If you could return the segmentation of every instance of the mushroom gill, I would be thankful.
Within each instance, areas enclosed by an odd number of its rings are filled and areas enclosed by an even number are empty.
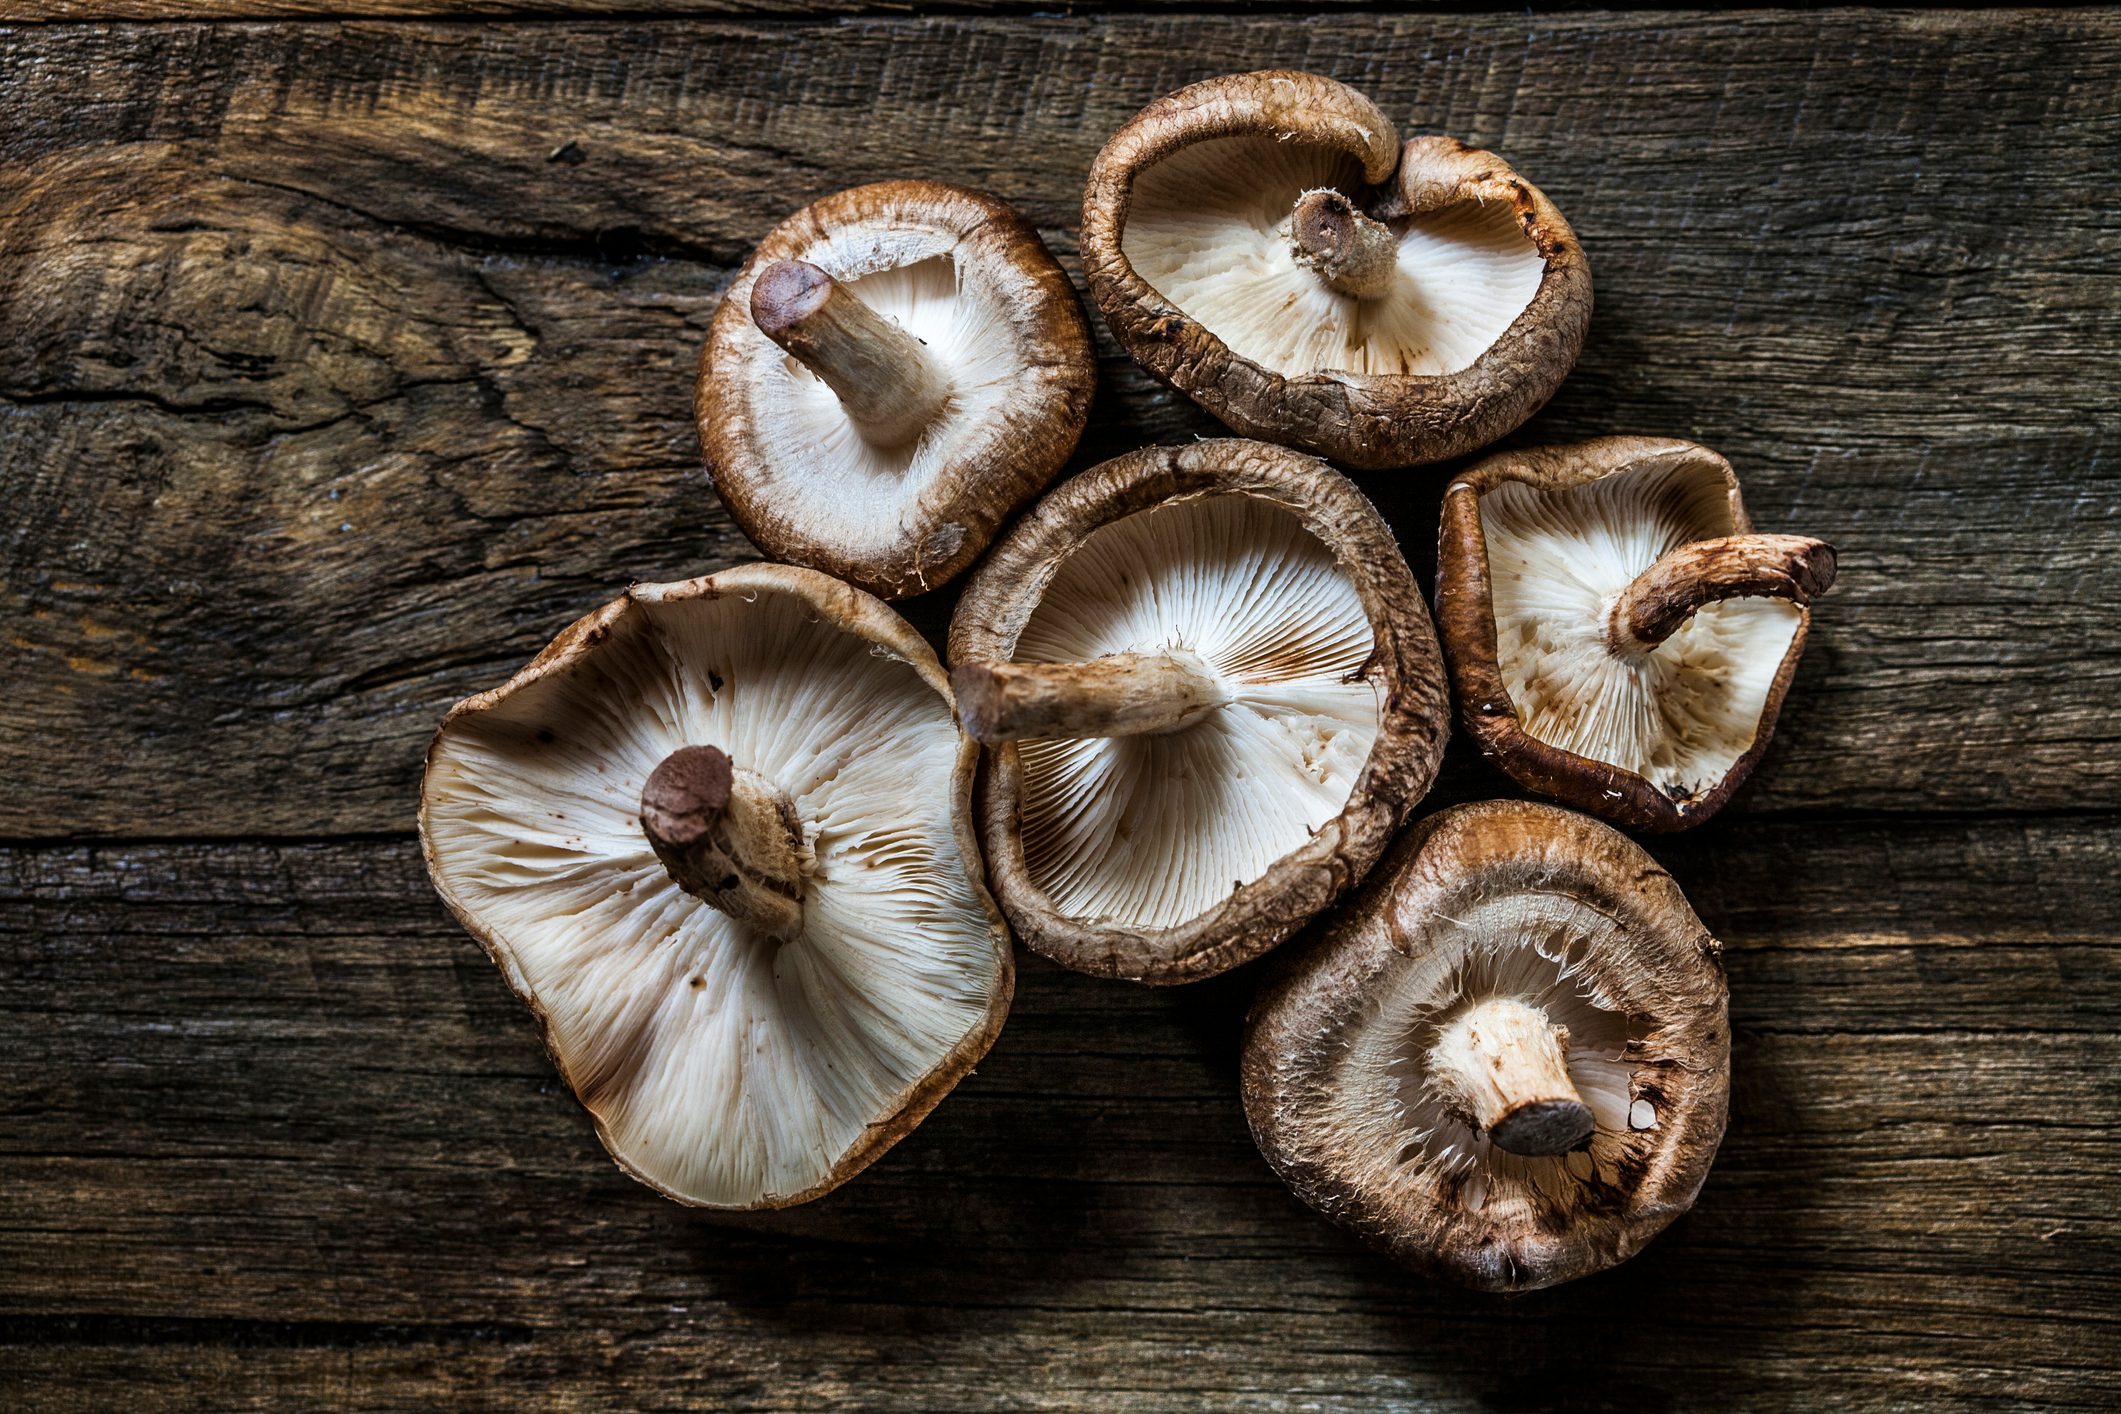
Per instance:
[[[1243,1100],[1260,1151],[1300,1198],[1404,1263],[1488,1290],[1525,1290],[1569,1280],[1625,1260],[1694,1202],[1724,1131],[1729,1085],[1727,994],[1716,945],[1669,876],[1631,840],[1584,816],[1532,801],[1491,801],[1453,807],[1414,826],[1316,941],[1264,990],[1247,1020],[1243,1052]]]
[[[967,732],[985,748],[978,816],[990,876],[1003,912],[1026,945],[1076,970],[1165,986],[1221,973],[1277,945],[1364,876],[1433,779],[1449,721],[1438,650],[1422,596],[1389,527],[1354,485],[1319,459],[1258,442],[1222,439],[1141,449],[1090,468],[1049,493],[1005,535],[967,583],[950,625],[951,681]]]
[[[576,627],[508,685],[459,706],[436,737],[423,786],[422,830],[440,893],[541,1018],[554,1060],[621,1166],[673,1197],[713,1207],[779,1206],[832,1187],[905,1131],[963,1069],[952,1058],[984,1049],[1007,1001],[1010,973],[996,918],[968,864],[964,814],[971,758],[925,645],[882,605],[806,569],[756,565],[676,586],[642,586]],[[659,854],[642,822],[644,786],[706,748],[790,811],[799,905],[783,935],[747,923]]]
[[[1024,860],[1033,879],[1065,915],[1163,928],[1195,916],[1262,874],[1344,808],[1378,732],[1378,692],[1360,673],[1372,650],[1373,632],[1360,598],[1327,550],[1292,514],[1253,496],[1226,495],[1159,506],[1101,526],[1062,564],[1018,642],[1017,658],[1029,662],[1081,662],[1119,653],[1187,652],[1204,664],[1220,689],[1217,709],[1175,731],[1160,734],[1021,741]]]
[[[1414,1185],[1447,1195],[1468,1212],[1573,1204],[1593,1177],[1618,1182],[1630,1126],[1630,1079],[1640,1060],[1629,1048],[1646,1040],[1649,1029],[1599,986],[1582,962],[1587,936],[1614,924],[1578,899],[1550,893],[1483,900],[1446,925],[1465,935],[1449,969],[1410,968],[1387,977],[1369,1001],[1371,1022],[1351,1028],[1344,1079],[1351,1092],[1349,1141],[1380,1165],[1377,1182]],[[1528,1155],[1509,1151],[1458,1106],[1438,1071],[1439,1052],[1454,1021],[1498,1000],[1517,1002],[1566,1034],[1566,1076],[1595,1122],[1588,1144],[1558,1155]]]
[[[1498,668],[1525,733],[1542,743],[1639,774],[1674,799],[1684,800],[1716,786],[1753,745],[1788,651],[1805,619],[1802,606],[1779,598],[1734,598],[1702,605],[1652,651],[1615,651],[1607,624],[1616,601],[1637,577],[1682,545],[1735,533],[1725,482],[1704,463],[1666,459],[1568,488],[1545,488],[1508,480],[1481,495],[1480,508],[1493,600]]]
[[[917,340],[947,393],[938,418],[909,438],[880,440],[868,434],[828,383],[790,353],[774,348],[759,355],[767,362],[752,391],[758,458],[762,463],[803,467],[809,489],[803,509],[816,534],[857,542],[874,535],[877,524],[893,525],[958,452],[958,430],[1006,420],[1021,380],[1021,364],[1001,291],[993,282],[963,279],[949,251],[943,251],[897,266],[869,270],[837,281],[871,311]]]
[[[1470,368],[1529,306],[1545,274],[1545,260],[1508,203],[1465,200],[1385,222],[1397,258],[1384,286],[1366,298],[1344,293],[1308,262],[1292,218],[1305,194],[1327,189],[1349,195],[1359,215],[1365,188],[1359,159],[1329,145],[1247,135],[1213,138],[1184,147],[1139,173],[1120,245],[1140,278],[1240,356],[1288,378],[1329,370],[1371,375],[1443,375]]]

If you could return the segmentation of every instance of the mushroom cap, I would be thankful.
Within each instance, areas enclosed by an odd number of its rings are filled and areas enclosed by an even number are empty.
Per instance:
[[[1450,808],[1413,828],[1327,930],[1254,1005],[1243,1042],[1242,1090],[1249,1121],[1264,1156],[1301,1199],[1405,1265],[1482,1289],[1526,1291],[1584,1276],[1623,1261],[1694,1203],[1725,1128],[1729,1080],[1727,993],[1719,949],[1671,879],[1641,848],[1611,828],[1553,805],[1493,800]],[[1569,1030],[1568,1074],[1597,1120],[1588,1144],[1560,1156],[1529,1158],[1503,1151],[1441,1106],[1423,1071],[1431,1040],[1463,1004],[1501,995],[1529,998]]]
[[[640,585],[574,624],[507,684],[456,705],[428,750],[419,817],[426,862],[439,894],[539,1019],[550,1056],[621,1168],[681,1203],[724,1208],[787,1207],[838,1186],[912,1129],[992,1044],[1008,1008],[1014,969],[1006,932],[981,881],[968,807],[978,748],[958,730],[941,665],[912,628],[877,599],[806,568],[751,564],[677,584]],[[785,945],[753,933],[673,883],[638,820],[644,779],[676,748],[715,743],[791,797],[805,837],[804,931]]]
[[[1465,454],[1516,428],[1553,394],[1580,353],[1591,310],[1590,270],[1581,245],[1553,203],[1494,155],[1446,137],[1418,137],[1401,146],[1395,127],[1368,99],[1334,80],[1302,72],[1266,70],[1194,83],[1151,104],[1113,135],[1095,160],[1086,192],[1080,242],[1088,286],[1115,334],[1139,363],[1238,431],[1370,469],[1430,462]],[[1335,292],[1293,259],[1287,231],[1296,197],[1317,188],[1338,188],[1391,227],[1400,242],[1393,288],[1379,300],[1359,300]]]
[[[733,281],[716,312],[700,365],[695,399],[702,447],[718,494],[751,540],[776,557],[826,571],[889,599],[920,593],[952,578],[978,557],[1002,520],[1046,485],[1070,455],[1087,419],[1095,381],[1095,358],[1087,321],[1072,285],[1024,217],[991,193],[936,182],[906,180],[845,189],[798,211],[767,235]],[[950,385],[951,397],[933,425],[905,446],[881,450],[865,440],[831,389],[759,330],[751,314],[751,291],[758,274],[780,261],[807,261],[851,289],[865,304],[923,341]]]
[[[967,583],[949,633],[951,662],[1079,661],[1117,652],[1192,649],[1215,671],[1231,700],[1194,724],[1161,736],[1009,742],[989,748],[977,809],[991,880],[1015,931],[1031,948],[1078,971],[1157,984],[1197,981],[1260,955],[1296,930],[1366,873],[1434,777],[1448,733],[1448,706],[1432,624],[1392,533],[1357,487],[1317,459],[1261,443],[1227,439],[1139,450],[1091,468],[1051,491],[997,545]]]
[[[1767,747],[1807,636],[1809,608],[1777,597],[1734,598],[1704,605],[1653,652],[1627,660],[1604,651],[1605,609],[1634,577],[1679,545],[1752,531],[1734,472],[1724,457],[1679,439],[1617,436],[1491,455],[1455,479],[1444,493],[1438,551],[1437,615],[1462,721],[1482,750],[1524,787],[1633,829],[1662,833],[1686,828],[1714,814],[1750,773]]]

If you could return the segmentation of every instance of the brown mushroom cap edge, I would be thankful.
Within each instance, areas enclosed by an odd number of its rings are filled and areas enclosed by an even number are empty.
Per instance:
[[[453,893],[439,864],[430,825],[428,775],[436,764],[436,753],[454,723],[494,707],[541,678],[575,673],[592,663],[618,623],[644,602],[674,603],[727,596],[783,595],[805,604],[818,618],[868,642],[913,670],[955,713],[947,678],[930,645],[900,615],[864,591],[803,567],[754,562],[678,583],[631,586],[623,595],[576,620],[505,684],[462,700],[446,714],[428,748],[424,763],[418,825],[427,872],[446,908],[496,965],[513,993],[535,1017],[547,1055],[571,1093],[581,1093],[554,1040],[551,1020],[514,960],[506,940]],[[985,884],[970,809],[979,756],[978,745],[963,733],[951,778],[958,850],[970,885],[989,913],[994,940],[995,982],[986,1016],[875,1121],[826,1178],[806,1190],[747,1205],[750,1210],[788,1208],[814,1200],[854,1177],[915,1128],[991,1048],[1001,1031],[1013,997],[1015,966],[1007,928]],[[602,1119],[591,1113],[599,1140],[620,1170],[662,1195],[687,1206],[724,1208],[677,1192],[636,1168],[614,1143]]]
[[[1449,713],[1434,632],[1416,584],[1385,522],[1355,486],[1317,459],[1274,446],[1235,438],[1137,450],[1087,470],[1048,493],[1007,535],[967,581],[948,636],[951,663],[1007,662],[1060,566],[1092,531],[1135,513],[1178,502],[1231,495],[1252,497],[1285,509],[1322,543],[1351,582],[1370,622],[1374,646],[1361,673],[1379,688],[1379,732],[1343,810],[1295,850],[1206,912],[1167,929],[1139,930],[1067,917],[1034,880],[1026,861],[1021,832],[1021,769],[1014,741],[988,748],[975,805],[994,889],[1017,935],[1036,951],[1081,972],[1160,985],[1198,981],[1257,957],[1288,937],[1364,876],[1433,781],[1448,734]]]
[[[1559,807],[1528,801],[1487,801],[1445,809],[1408,830],[1370,880],[1261,995],[1248,1018],[1242,1053],[1242,1089],[1247,1115],[1262,1153],[1298,1197],[1403,1265],[1483,1290],[1524,1291],[1576,1279],[1624,1261],[1695,1202],[1725,1130],[1729,1087],[1728,991],[1716,943],[1672,880],[1641,848],[1613,829]],[[1646,1102],[1655,1113],[1651,1127],[1598,1132],[1574,1169],[1548,1170],[1567,1189],[1527,1186],[1527,1195],[1477,1211],[1460,1202],[1461,1181],[1396,1177],[1383,1183],[1361,1167],[1375,1158],[1339,1141],[1318,1116],[1336,1102],[1359,1096],[1345,1071],[1352,1030],[1379,1022],[1394,979],[1435,960],[1459,918],[1488,898],[1558,894],[1572,897],[1614,925],[1607,945],[1579,941],[1566,962],[1626,1012],[1643,1034],[1629,1043],[1631,1114]],[[1566,1165],[1559,1155],[1535,1163]]]
[[[722,297],[700,359],[694,400],[701,446],[714,487],[744,532],[768,554],[832,574],[889,600],[924,592],[950,580],[980,556],[1000,523],[1047,484],[1071,454],[1087,420],[1097,374],[1087,318],[1070,281],[1020,212],[989,193],[939,182],[900,180],[855,187],[826,196],[788,217],[761,241]],[[901,511],[883,540],[857,546],[819,526],[814,494],[806,494],[803,467],[760,452],[759,371],[788,357],[755,323],[751,298],[760,275],[785,261],[816,265],[837,282],[898,267],[909,242],[919,246],[919,261],[947,255],[963,270],[977,267],[997,286],[997,313],[1026,357],[1009,395],[987,410],[984,423],[955,430],[949,455],[914,505]],[[938,416],[939,427],[962,415],[953,398]]]
[[[1517,427],[1549,399],[1573,366],[1584,342],[1593,301],[1589,268],[1582,246],[1553,202],[1496,156],[1448,137],[1418,137],[1401,146],[1394,124],[1366,98],[1337,81],[1299,71],[1261,71],[1205,80],[1155,100],[1115,133],[1095,159],[1086,189],[1080,243],[1087,284],[1115,335],[1143,367],[1246,436],[1303,448],[1359,468],[1400,467],[1448,459],[1482,447]],[[1451,373],[1374,375],[1329,369],[1291,378],[1241,356],[1137,274],[1122,247],[1138,176],[1153,165],[1198,142],[1235,135],[1310,142],[1342,151],[1360,162],[1364,181],[1387,191],[1384,216],[1416,215],[1466,201],[1505,203],[1545,262],[1543,275],[1531,302],[1472,365]]]

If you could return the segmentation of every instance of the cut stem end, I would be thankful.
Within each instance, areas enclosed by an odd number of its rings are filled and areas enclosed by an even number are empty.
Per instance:
[[[926,345],[891,319],[877,313],[825,270],[803,261],[779,261],[763,269],[751,287],[750,310],[756,327],[833,389],[850,419],[873,446],[894,449],[916,439],[939,415],[951,393]]]
[[[1389,227],[1360,212],[1345,195],[1328,187],[1303,192],[1293,207],[1290,229],[1292,253],[1297,262],[1314,270],[1336,292],[1359,299],[1375,299],[1391,291],[1397,272],[1398,240]]]
[[[1590,1138],[1596,1120],[1569,1078],[1566,1064],[1567,1028],[1552,1025],[1541,1008],[1515,998],[1493,998],[1470,1007],[1443,1028],[1428,1055],[1428,1081],[1448,1110],[1506,1151],[1528,1157],[1549,1156],[1568,1152]]]
[[[1570,1152],[1588,1139],[1595,1130],[1595,1118],[1587,1105],[1580,1100],[1545,1100],[1526,1104],[1497,1120],[1489,1129],[1490,1138],[1498,1147],[1521,1156],[1550,1156]]]
[[[802,832],[791,799],[757,772],[735,766],[727,754],[712,746],[686,746],[670,754],[649,776],[641,796],[640,817],[643,832],[674,881],[683,889],[758,932],[783,943],[799,935],[802,925]]]

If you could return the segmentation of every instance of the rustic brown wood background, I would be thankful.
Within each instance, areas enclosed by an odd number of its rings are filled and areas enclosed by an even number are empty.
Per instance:
[[[2121,496],[2121,16],[2112,11],[1535,14],[973,3],[925,20],[853,0],[770,13],[748,5],[429,0],[16,0],[0,37],[0,631],[0,1406],[61,1409],[490,1406],[1129,1409],[2112,1407],[2121,1397],[2121,847]],[[718,294],[753,241],[798,203],[862,180],[924,174],[986,186],[1021,204],[1072,268],[1081,179],[1101,138],[1146,100],[1199,76],[1278,63],[1356,82],[1400,121],[1497,148],[1565,209],[1591,254],[1599,305],[1581,368],[1519,442],[1625,431],[1690,435],[1731,456],[1764,527],[1830,537],[1843,557],[1771,755],[1731,811],[1691,837],[1651,843],[1728,946],[1737,1066],[1730,1138],[1695,1212],[1622,1270],[1515,1301],[1468,1295],[1395,1272],[1288,1197],[1252,1150],[1235,1097],[1235,1045],[1252,974],[1158,994],[1025,964],[1016,1012],[993,1055],[920,1132],[852,1186],[805,1210],[745,1219],[681,1210],[615,1171],[495,973],[430,894],[411,834],[418,760],[436,718],[629,580],[683,577],[751,554],[702,482],[690,424],[690,372]],[[1214,428],[1105,343],[1101,406],[1076,463]],[[1363,476],[1428,580],[1439,473]],[[1457,745],[1437,803],[1509,789]],[[948,593],[910,607],[931,633],[947,620]]]

